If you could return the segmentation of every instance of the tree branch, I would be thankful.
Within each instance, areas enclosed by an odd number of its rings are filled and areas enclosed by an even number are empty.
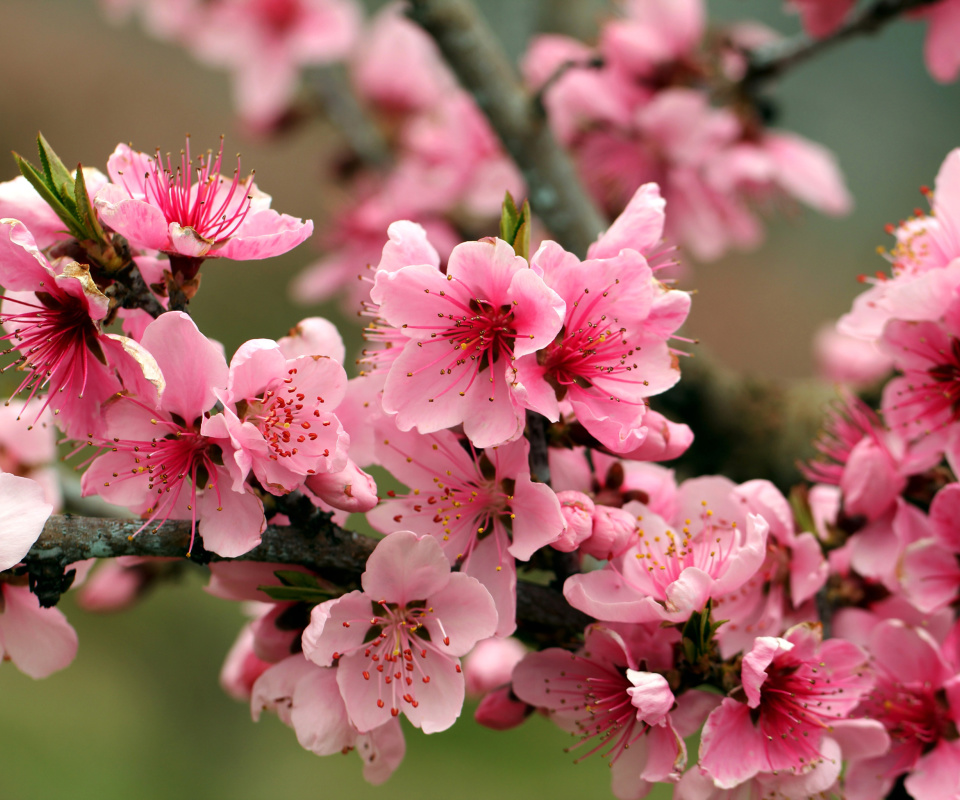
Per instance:
[[[72,578],[67,569],[71,564],[87,559],[125,556],[185,558],[190,545],[191,521],[168,521],[137,534],[143,524],[141,520],[80,517],[63,515],[50,517],[41,535],[24,560],[33,590],[45,607],[54,606]],[[350,589],[358,586],[368,558],[378,540],[343,529],[331,522],[328,515],[319,515],[313,521],[310,532],[290,527],[268,526],[258,547],[235,559],[225,559],[194,544],[190,561],[203,564],[213,561],[250,561],[304,566],[336,585]],[[572,645],[592,619],[569,607],[559,591],[519,580],[517,603],[518,632],[529,640],[544,645]]]
[[[820,39],[811,39],[804,35],[749,53],[750,62],[746,73],[742,80],[742,85],[750,89],[755,89],[761,84],[779,77],[795,66],[846,40],[867,34],[874,34],[905,13],[935,3],[939,0],[878,0],[850,16],[845,23],[830,35]]]
[[[571,160],[552,135],[547,121],[535,100],[524,88],[498,42],[469,0],[412,0],[409,15],[434,38],[444,57],[462,84],[472,95],[487,117],[508,152],[520,168],[527,183],[530,203],[556,240],[566,249],[581,257],[607,224],[580,184]]]

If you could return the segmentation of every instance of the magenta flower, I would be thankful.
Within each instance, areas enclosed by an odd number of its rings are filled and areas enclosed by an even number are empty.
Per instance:
[[[118,397],[106,410],[106,437],[98,442],[109,450],[94,460],[82,478],[84,495],[98,494],[110,502],[128,507],[146,517],[143,527],[169,518],[198,520],[205,547],[223,556],[235,556],[255,548],[266,525],[261,501],[243,486],[237,491],[224,453],[230,449],[229,440],[207,436],[203,433],[208,413],[226,387],[229,372],[221,350],[201,334],[189,316],[180,312],[167,312],[147,327],[141,344],[154,355],[167,384],[156,409],[133,397]]]
[[[407,338],[401,353],[391,365],[384,388],[383,409],[396,417],[397,426],[403,431],[415,427],[424,434],[463,424],[467,436],[477,448],[497,445],[516,439],[523,430],[523,410],[515,395],[514,359],[537,351],[554,339],[562,324],[565,303],[505,241],[499,240],[462,243],[452,251],[445,276],[431,264],[411,264],[394,272],[378,271],[371,297],[379,306],[379,315]]]
[[[700,765],[720,788],[732,788],[763,772],[788,771],[799,774],[822,760],[821,738],[835,721],[846,719],[874,684],[866,653],[850,642],[834,639],[821,643],[820,626],[800,625],[787,632],[785,638],[759,637],[742,662],[742,691],[724,699],[720,707],[711,713],[704,727],[701,743]]]
[[[465,450],[454,433],[445,430],[426,435],[396,432],[385,433],[378,447],[379,462],[408,485],[410,492],[404,497],[394,497],[368,513],[368,521],[386,534],[400,526],[420,534],[431,534],[441,545],[450,565],[460,564],[463,572],[479,580],[494,598],[499,616],[497,635],[507,636],[515,630],[516,586],[516,560],[528,561],[535,552],[559,538],[565,525],[557,497],[549,486],[531,481],[528,463],[529,443],[524,440],[479,452]]]
[[[676,782],[686,760],[686,750],[682,738],[674,729],[668,714],[674,704],[674,696],[662,675],[640,670],[638,659],[646,658],[646,653],[635,653],[618,633],[603,627],[595,626],[588,630],[583,649],[576,654],[556,648],[528,654],[513,671],[512,685],[514,693],[525,702],[547,711],[554,723],[581,739],[571,750],[586,748],[577,761],[601,751],[612,769],[612,791],[619,800],[636,800],[645,796],[656,782]]]
[[[271,198],[256,187],[252,175],[241,181],[238,165],[231,182],[222,175],[223,141],[217,154],[210,152],[192,162],[188,140],[178,165],[168,157],[165,164],[159,150],[154,158],[119,144],[108,161],[108,172],[112,181],[98,192],[95,203],[101,221],[137,246],[191,259],[222,257],[241,260],[269,258],[291,250],[311,235],[314,225],[270,209]]]
[[[460,659],[479,641],[493,635],[498,621],[493,599],[477,580],[461,573],[453,573],[438,543],[431,536],[419,537],[410,531],[399,531],[382,540],[371,555],[361,579],[363,589],[315,607],[303,636],[304,655],[319,666],[337,665],[336,677],[350,721],[361,732],[372,731],[403,712],[412,724],[428,733],[448,729],[460,715],[465,689]]]
[[[21,356],[15,363],[25,374],[15,394],[26,390],[28,403],[44,388],[48,390],[36,417],[49,405],[59,415],[60,426],[70,435],[81,438],[100,432],[102,405],[125,387],[135,392],[149,394],[151,381],[159,381],[154,360],[135,342],[124,337],[101,333],[100,322],[108,312],[109,300],[95,284],[87,266],[61,260],[52,266],[39,251],[30,232],[18,220],[6,219],[0,222],[0,285],[6,289],[0,309],[0,319],[7,333],[1,338],[12,345],[6,352],[19,351]]]

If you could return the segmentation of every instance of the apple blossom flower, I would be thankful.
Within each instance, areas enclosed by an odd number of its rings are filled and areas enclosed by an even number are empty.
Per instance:
[[[134,246],[161,251],[173,257],[201,261],[206,258],[223,257],[239,260],[261,259],[275,256],[293,249],[311,235],[314,225],[270,209],[271,198],[259,190],[253,181],[253,175],[241,180],[239,160],[232,182],[222,176],[223,139],[216,156],[212,151],[192,161],[189,139],[177,165],[167,155],[166,163],[158,150],[154,158],[120,143],[108,160],[107,168],[112,181],[97,192],[95,206],[101,222],[127,238]]]
[[[389,492],[390,498],[366,515],[373,527],[388,534],[398,526],[435,537],[451,565],[459,564],[464,573],[478,579],[494,598],[499,616],[497,635],[506,636],[515,630],[516,588],[516,560],[528,561],[539,548],[547,546],[562,534],[564,521],[557,498],[549,486],[531,481],[528,463],[529,444],[525,439],[480,452],[464,450],[455,434],[449,431],[420,435],[378,428],[384,434],[378,449],[380,463],[404,481],[411,491],[404,497]]]
[[[453,724],[461,712],[465,688],[459,657],[470,651],[476,642],[494,634],[498,616],[491,596],[477,580],[461,573],[453,573],[437,541],[431,536],[419,537],[410,531],[398,531],[380,541],[368,560],[361,579],[362,589],[316,606],[303,636],[304,655],[318,666],[336,665],[336,678],[349,720],[362,733],[383,726],[402,711],[412,724],[428,733],[445,730]]]

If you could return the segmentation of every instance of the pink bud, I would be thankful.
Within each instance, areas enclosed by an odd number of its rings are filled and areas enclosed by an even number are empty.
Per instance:
[[[557,492],[557,497],[561,505],[561,511],[566,526],[558,539],[550,545],[561,552],[573,552],[587,539],[591,536],[593,526],[594,502],[586,495],[581,492],[570,490]]]
[[[494,730],[508,730],[521,724],[532,712],[533,707],[517,699],[510,688],[505,686],[489,693],[483,698],[476,709],[474,717],[479,724]]]
[[[610,559],[630,545],[636,537],[636,519],[632,514],[623,509],[600,505],[596,505],[594,511],[592,536],[581,545],[581,551],[596,558],[606,560]]]
[[[466,684],[466,690],[469,694],[480,695],[509,683],[514,666],[521,661],[527,650],[516,638],[494,638],[480,641],[465,659],[463,666]]]
[[[256,681],[271,665],[257,657],[253,650],[253,643],[254,635],[249,625],[244,627],[228,654],[220,673],[220,684],[226,693],[235,699],[245,701],[250,701],[253,685]]]
[[[253,635],[252,642],[252,650],[258,659],[271,663],[276,663],[286,658],[299,649],[299,640],[303,629],[309,620],[305,613],[302,626],[291,625],[289,619],[291,610],[295,608],[294,604],[284,603],[278,605],[265,615],[253,621],[250,626]]]
[[[352,460],[348,460],[347,468],[337,473],[323,473],[310,476],[306,481],[307,488],[322,500],[335,508],[350,512],[366,512],[377,506],[378,501],[376,484],[373,478],[357,466]]]

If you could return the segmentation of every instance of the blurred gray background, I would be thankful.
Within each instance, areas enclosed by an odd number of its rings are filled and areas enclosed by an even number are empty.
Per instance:
[[[271,716],[254,726],[245,707],[226,698],[216,686],[220,664],[242,621],[239,609],[206,596],[199,571],[177,586],[164,588],[131,613],[93,618],[66,602],[64,608],[81,635],[79,655],[70,670],[35,683],[7,664],[0,671],[0,798],[29,798],[292,797],[337,795],[341,797],[512,798],[538,793],[558,799],[609,796],[606,767],[596,755],[575,767],[561,749],[572,741],[541,718],[505,735],[464,724],[432,737],[408,730],[408,758],[384,789],[365,786],[356,755],[320,759],[300,749],[292,733]],[[844,312],[860,288],[854,276],[885,267],[875,248],[890,243],[882,228],[925,204],[917,188],[930,183],[947,151],[960,145],[960,85],[939,86],[926,75],[921,56],[924,25],[902,21],[875,37],[847,44],[792,72],[774,93],[782,109],[780,124],[836,151],[857,205],[852,215],[838,221],[807,212],[770,222],[764,247],[692,270],[686,287],[698,290],[686,332],[732,368],[768,375],[799,378],[811,374],[810,338],[819,324]],[[0,149],[33,157],[36,132],[41,129],[67,164],[101,166],[119,141],[177,151],[188,131],[198,147],[212,146],[224,132],[228,150],[242,150],[245,168],[256,167],[259,184],[283,212],[322,221],[342,202],[343,192],[323,181],[325,156],[338,144],[338,133],[319,121],[272,142],[245,140],[232,119],[227,75],[203,68],[177,48],[149,39],[136,25],[110,26],[92,0],[3,0],[0,35]],[[314,257],[308,245],[271,262],[213,263],[204,269],[203,289],[191,309],[204,332],[223,341],[229,353],[249,337],[278,337],[307,312],[288,303],[285,287],[291,276]],[[534,1],[488,0],[483,9],[514,55],[520,52],[543,11]],[[759,19],[788,34],[799,27],[774,0],[710,0],[714,20]],[[561,23],[589,25],[601,3],[551,0]],[[0,181],[17,174],[12,158],[0,165]],[[314,309],[320,312],[355,325],[332,309]]]

